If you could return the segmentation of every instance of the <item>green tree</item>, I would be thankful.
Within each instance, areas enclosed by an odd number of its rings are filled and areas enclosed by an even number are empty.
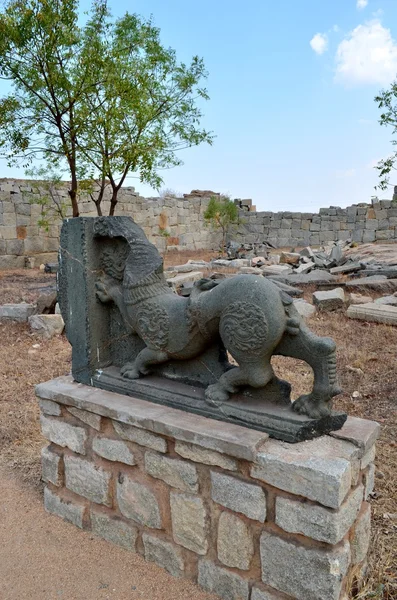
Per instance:
[[[160,170],[182,164],[176,153],[180,150],[203,142],[212,143],[212,134],[200,128],[201,112],[198,101],[208,99],[207,91],[199,84],[207,75],[202,60],[195,56],[189,66],[178,62],[174,51],[161,45],[159,29],[150,21],[128,13],[116,21],[112,19],[105,0],[95,0],[85,26],[78,26],[78,0],[8,0],[0,16],[0,77],[12,81],[12,92],[0,101],[0,150],[11,165],[18,162],[28,166],[33,160],[42,159],[49,173],[58,172],[68,173],[71,183],[69,192],[74,216],[78,216],[78,189],[89,192],[100,214],[106,187],[111,187],[111,203],[110,214],[114,214],[118,193],[128,174],[135,172],[141,181],[159,187],[162,182]]]
[[[12,92],[0,101],[0,146],[3,156],[7,156],[9,164],[21,163],[26,167],[35,159],[42,159],[50,171],[67,169],[71,182],[69,192],[74,217],[79,215],[77,199],[78,181],[80,174],[78,160],[78,137],[85,124],[77,117],[77,108],[101,83],[101,74],[92,69],[86,53],[82,53],[81,49],[90,45],[94,53],[97,35],[96,31],[103,29],[107,16],[106,2],[94,2],[87,24],[83,27],[78,26],[78,3],[74,0],[10,0],[0,14],[0,77],[12,83]]]
[[[107,27],[96,31],[96,53],[91,62],[95,61],[95,67],[103,76],[103,84],[95,89],[82,105],[82,119],[87,123],[79,138],[79,147],[88,171],[92,171],[101,183],[100,194],[108,181],[112,189],[110,215],[114,214],[118,193],[129,173],[137,173],[141,182],[147,183],[158,189],[163,182],[160,170],[180,165],[182,161],[177,155],[177,151],[206,142],[212,144],[212,135],[200,127],[201,112],[196,99],[208,100],[207,91],[199,83],[207,77],[203,61],[194,56],[189,66],[178,62],[174,50],[161,45],[160,30],[150,21],[128,13]],[[91,46],[82,51],[91,57]]]
[[[214,229],[222,232],[222,253],[225,253],[227,235],[231,227],[237,223],[238,219],[238,206],[227,196],[223,195],[218,197],[212,196],[203,217],[207,223],[211,225]]]
[[[396,137],[397,131],[397,81],[395,81],[388,90],[383,90],[375,97],[375,101],[381,111],[379,122],[382,126],[391,127],[393,136],[396,138],[391,141],[393,146],[397,146],[397,141]],[[375,189],[379,188],[383,190],[386,190],[390,184],[390,178],[392,171],[396,170],[397,152],[396,150],[394,153],[387,158],[379,161],[375,168],[379,171],[379,176],[380,180],[378,185]]]

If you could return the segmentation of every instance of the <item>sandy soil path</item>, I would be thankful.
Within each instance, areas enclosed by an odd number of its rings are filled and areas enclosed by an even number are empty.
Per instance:
[[[7,600],[171,600],[216,600],[215,596],[202,592],[192,583],[174,578],[153,564],[147,563],[139,556],[114,546],[47,513],[43,509],[41,496],[37,490],[31,490],[4,471],[0,469],[0,600]]]

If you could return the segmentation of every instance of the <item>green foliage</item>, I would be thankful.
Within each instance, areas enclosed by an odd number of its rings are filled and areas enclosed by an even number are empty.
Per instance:
[[[162,182],[160,170],[182,164],[177,154],[179,150],[205,142],[212,144],[213,136],[200,127],[201,112],[199,104],[209,96],[201,83],[207,76],[202,59],[194,57],[189,65],[177,61],[175,51],[161,44],[159,29],[150,21],[128,12],[121,19],[111,19],[106,0],[95,0],[84,26],[78,24],[78,0],[7,0],[0,16],[0,77],[12,81],[13,91],[0,101],[0,155],[7,157],[9,164],[29,165],[38,158],[44,162],[47,170],[69,174],[71,181],[69,193],[73,208],[73,217],[78,215],[77,195],[80,180],[94,201],[99,213],[106,186],[110,185],[112,190],[110,215],[114,213],[118,192],[129,173],[136,173],[141,181],[158,188]]]
[[[51,225],[66,217],[68,204],[65,200],[65,182],[62,182],[60,175],[48,170],[43,167],[28,169],[26,174],[36,180],[40,180],[39,184],[34,185],[33,190],[38,199],[30,199],[31,204],[38,204],[41,210],[37,222],[38,226],[48,232]]]
[[[222,252],[225,252],[227,234],[232,226],[236,225],[238,220],[238,207],[228,196],[224,195],[218,197],[212,196],[203,217],[208,225],[209,223],[213,228],[222,232]]]
[[[397,133],[397,82],[394,82],[391,86],[389,90],[382,90],[379,95],[375,97],[375,101],[381,110],[380,120],[379,121],[382,126],[392,127],[392,133],[395,137]],[[380,180],[378,186],[374,187],[377,189],[386,190],[390,184],[390,174],[396,169],[397,151],[385,159],[380,160],[375,167],[379,172],[379,176]],[[397,144],[397,139],[393,139],[391,143],[395,147]]]

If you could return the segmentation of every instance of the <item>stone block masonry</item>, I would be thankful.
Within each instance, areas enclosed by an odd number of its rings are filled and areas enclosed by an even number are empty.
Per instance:
[[[204,589],[226,600],[341,600],[347,597],[348,583],[365,563],[370,539],[370,506],[367,502],[379,427],[376,423],[350,417],[341,431],[309,442],[290,444],[271,439],[266,434],[113,393],[74,383],[70,377],[62,377],[36,387],[42,413],[42,430],[49,443],[42,453],[42,477],[45,484],[44,502],[46,510],[131,552],[137,552],[165,569],[173,576],[192,579]]]
[[[246,205],[241,204],[239,224],[230,231],[230,238],[241,243],[262,243],[268,241],[277,247],[317,246],[330,241],[349,240],[366,243],[376,241],[397,242],[397,202],[383,200],[368,204],[361,204],[342,209],[337,207],[323,208],[317,213],[287,212],[255,212],[251,205],[249,211],[242,208]],[[120,189],[116,215],[131,216],[143,229],[148,238],[160,251],[171,250],[217,250],[221,242],[221,234],[207,227],[203,216],[213,192],[196,190],[182,197],[170,197],[144,198],[139,195],[132,186]],[[43,182],[26,180],[14,180],[0,179],[0,269],[21,268],[26,265],[37,266],[44,262],[56,262],[61,221],[56,213],[51,215],[48,230],[38,227],[42,209],[40,200],[48,195]],[[97,216],[94,204],[88,197],[81,196],[79,205],[81,216]],[[60,200],[68,204],[67,182],[60,192]],[[103,205],[103,214],[107,214],[110,202],[105,198]],[[66,216],[71,216],[70,208]]]

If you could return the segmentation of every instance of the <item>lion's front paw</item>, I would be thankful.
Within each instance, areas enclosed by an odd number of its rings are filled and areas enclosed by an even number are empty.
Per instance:
[[[122,368],[121,366],[120,372],[123,377],[130,379],[137,379],[140,377],[140,373],[138,369],[136,368],[135,363],[126,363]]]
[[[211,404],[215,406],[218,406],[229,399],[229,395],[227,391],[222,388],[219,384],[213,384],[208,386],[205,392],[205,398],[208,404]]]
[[[304,415],[308,416],[312,418],[322,418],[328,416],[331,412],[331,403],[323,400],[319,397],[313,394],[307,394],[299,397],[293,404],[293,410],[298,413]]]
[[[99,300],[104,303],[112,302],[112,298],[106,285],[101,281],[97,281],[95,284],[96,291],[96,295]]]

